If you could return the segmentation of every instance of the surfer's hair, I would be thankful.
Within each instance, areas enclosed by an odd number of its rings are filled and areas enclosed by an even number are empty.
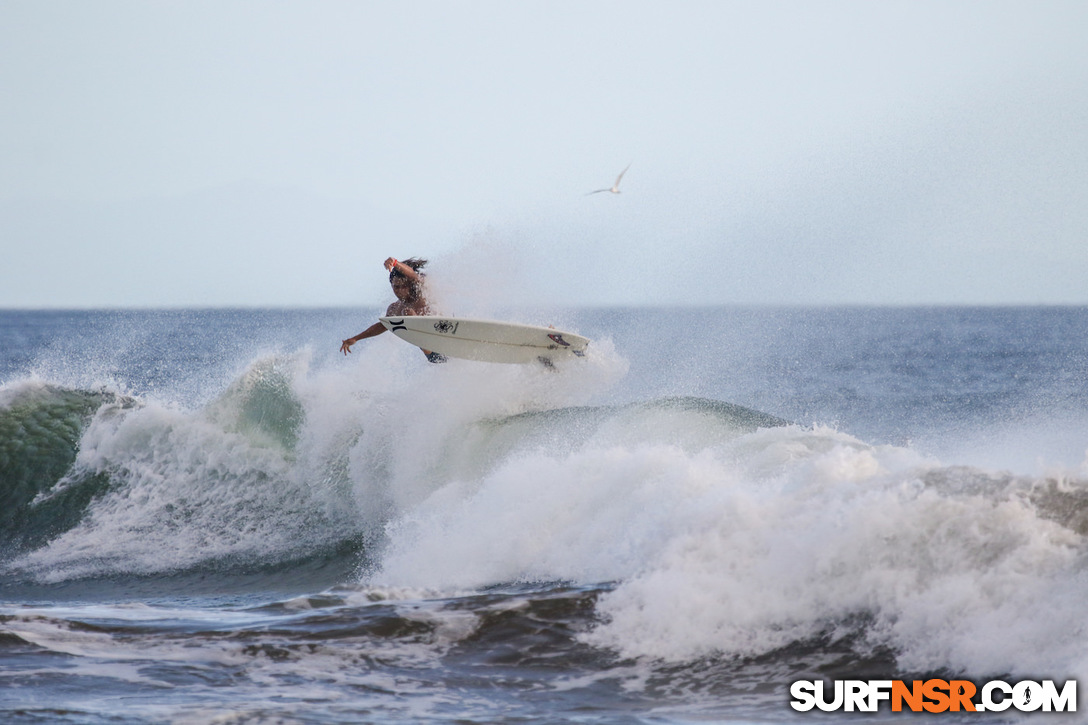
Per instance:
[[[414,257],[406,260],[401,260],[401,264],[404,264],[411,268],[417,272],[428,264],[428,260]],[[397,278],[402,278],[406,276],[403,273],[399,271],[395,265],[390,271],[389,278],[390,283]]]

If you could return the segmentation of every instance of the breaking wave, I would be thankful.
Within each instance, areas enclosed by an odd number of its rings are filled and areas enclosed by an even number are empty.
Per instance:
[[[295,577],[312,585],[374,587],[457,596],[542,583],[571,588],[586,616],[576,642],[629,659],[669,662],[758,657],[814,641],[843,641],[860,657],[890,651],[901,669],[1067,676],[1085,671],[1088,633],[1066,626],[1088,591],[1083,540],[1088,530],[1088,481],[1074,473],[1026,476],[942,463],[905,446],[873,445],[831,427],[803,426],[726,402],[698,397],[664,397],[621,405],[600,405],[593,398],[626,372],[625,364],[606,344],[578,371],[464,364],[412,367],[400,353],[376,351],[350,367],[313,369],[307,352],[253,360],[220,394],[195,407],[146,396],[73,388],[26,379],[0,389],[0,508],[3,526],[0,577],[9,586],[57,586],[81,581],[246,578],[253,587],[278,587]]]

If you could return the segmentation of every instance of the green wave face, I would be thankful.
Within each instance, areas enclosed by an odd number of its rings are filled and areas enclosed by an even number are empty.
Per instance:
[[[35,506],[35,500],[54,490],[69,473],[78,452],[80,437],[96,411],[104,405],[117,403],[117,396],[110,393],[72,390],[48,385],[33,385],[13,391],[0,408],[0,544],[19,547],[35,545],[75,524],[91,498],[103,489],[105,479],[93,476],[81,481],[68,481],[62,492]]]

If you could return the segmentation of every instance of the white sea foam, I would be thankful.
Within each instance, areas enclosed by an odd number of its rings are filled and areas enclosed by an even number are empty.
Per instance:
[[[1039,514],[1022,481],[970,469],[949,469],[904,447],[872,447],[831,429],[773,428],[737,436],[707,435],[705,418],[676,416],[672,426],[633,427],[605,426],[572,449],[534,449],[513,454],[479,480],[453,480],[389,526],[390,543],[376,580],[417,585],[461,587],[520,580],[615,581],[618,585],[598,603],[604,622],[584,639],[628,656],[686,660],[712,654],[758,655],[831,630],[857,616],[867,620],[869,646],[890,645],[905,668],[950,668],[967,673],[1083,673],[1086,640],[1077,603],[1088,590],[1081,535]],[[685,435],[692,440],[715,443],[684,446],[668,442]]]
[[[214,680],[226,667],[232,674],[231,697],[248,715],[242,719],[268,721],[268,710],[253,703],[269,703],[269,691],[321,705],[343,701],[345,689],[360,693],[385,709],[423,716],[457,699],[429,677],[450,647],[474,631],[476,619],[470,612],[444,611],[439,603],[416,602],[396,604],[399,616],[425,625],[419,632],[398,637],[338,636],[306,643],[265,630],[267,615],[250,612],[208,612],[209,625],[225,634],[198,638],[176,635],[180,625],[203,624],[187,610],[143,608],[135,616],[129,607],[95,607],[55,609],[6,608],[2,632],[34,646],[39,652],[65,655],[65,676],[93,678],[96,683],[115,681],[137,692],[126,696],[126,712],[133,716],[173,722],[209,722],[226,711],[222,706],[206,710],[162,704],[161,692],[167,689],[202,692],[194,680]],[[80,712],[116,712],[116,695],[101,695],[93,688],[79,694]],[[120,636],[91,628],[102,616],[110,626],[139,625]],[[18,677],[57,676],[55,669],[18,669]],[[16,697],[25,697],[29,708],[41,705],[16,687]],[[184,685],[170,679],[177,670],[187,673]],[[377,662],[397,662],[395,670],[373,665]],[[273,618],[278,628],[288,626],[281,614]],[[237,636],[238,631],[248,631],[259,636]]]
[[[1041,510],[1033,490],[1043,483],[992,471],[951,467],[906,447],[872,446],[834,429],[785,426],[754,430],[726,420],[711,406],[648,405],[590,409],[627,369],[607,340],[595,341],[590,358],[554,372],[531,367],[468,364],[427,365],[417,351],[386,335],[344,364],[312,369],[307,355],[254,363],[221,398],[194,411],[147,399],[137,408],[102,410],[81,439],[77,470],[108,475],[112,483],[89,507],[80,524],[11,564],[48,582],[79,576],[170,571],[221,558],[265,561],[369,531],[385,542],[366,586],[393,591],[461,592],[489,585],[531,580],[615,583],[598,604],[601,623],[584,641],[631,656],[683,661],[709,654],[755,655],[864,620],[869,646],[890,646],[906,669],[950,668],[965,673],[1084,674],[1088,641],[1078,612],[1087,590],[1081,533],[1053,510]],[[267,428],[251,398],[256,389],[302,411],[297,429]],[[465,618],[441,628],[453,642],[474,626]],[[1065,471],[1062,486],[1084,492],[1083,471]],[[283,376],[285,389],[250,378],[272,372]]]
[[[327,487],[312,486],[293,463],[293,455],[254,420],[242,420],[245,403],[228,394],[203,410],[190,411],[149,399],[127,410],[104,405],[83,434],[73,471],[61,485],[86,477],[105,476],[109,482],[104,491],[91,502],[78,524],[41,548],[15,559],[10,568],[33,573],[38,580],[48,582],[80,577],[116,574],[149,574],[184,569],[208,560],[231,559],[258,561],[336,540],[337,510],[330,500],[336,493]],[[234,394],[243,398],[253,392],[243,375]],[[304,358],[297,368],[284,373],[288,381],[305,372]],[[266,362],[259,360],[254,370],[266,369]],[[350,519],[339,513],[341,526]]]
[[[188,569],[209,561],[269,563],[380,529],[389,518],[411,510],[462,470],[476,469],[481,461],[459,446],[467,426],[513,414],[584,402],[624,372],[624,365],[603,341],[593,357],[549,370],[539,367],[476,365],[457,360],[438,367],[425,362],[418,350],[389,337],[347,364],[312,370],[309,353],[256,359],[223,393],[202,407],[190,409],[148,398],[131,407],[103,406],[83,434],[72,473],[41,501],[74,482],[97,476],[109,479],[102,493],[91,502],[78,524],[40,548],[17,558],[7,566],[44,582],[117,574],[151,574]]]
[[[969,673],[1042,672],[1079,665],[1084,642],[1069,634],[1076,619],[1073,592],[1083,589],[1081,537],[1053,522],[1041,519],[1030,504],[1015,496],[940,491],[921,482],[925,469],[895,467],[881,451],[844,446],[800,457],[771,478],[748,480],[754,490],[728,490],[704,499],[701,514],[679,523],[638,576],[626,580],[601,602],[600,612],[609,620],[587,639],[632,654],[682,660],[714,652],[742,655],[763,653],[813,635],[853,615],[872,616],[871,643],[892,645],[904,667],[921,669],[946,667]]]

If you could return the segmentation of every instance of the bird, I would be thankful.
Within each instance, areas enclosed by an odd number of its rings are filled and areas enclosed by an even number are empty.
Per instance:
[[[612,187],[610,188],[604,188],[589,192],[585,195],[590,195],[603,192],[610,192],[616,194],[620,194],[619,185],[621,180],[626,172],[630,167],[630,163],[617,177]]]

